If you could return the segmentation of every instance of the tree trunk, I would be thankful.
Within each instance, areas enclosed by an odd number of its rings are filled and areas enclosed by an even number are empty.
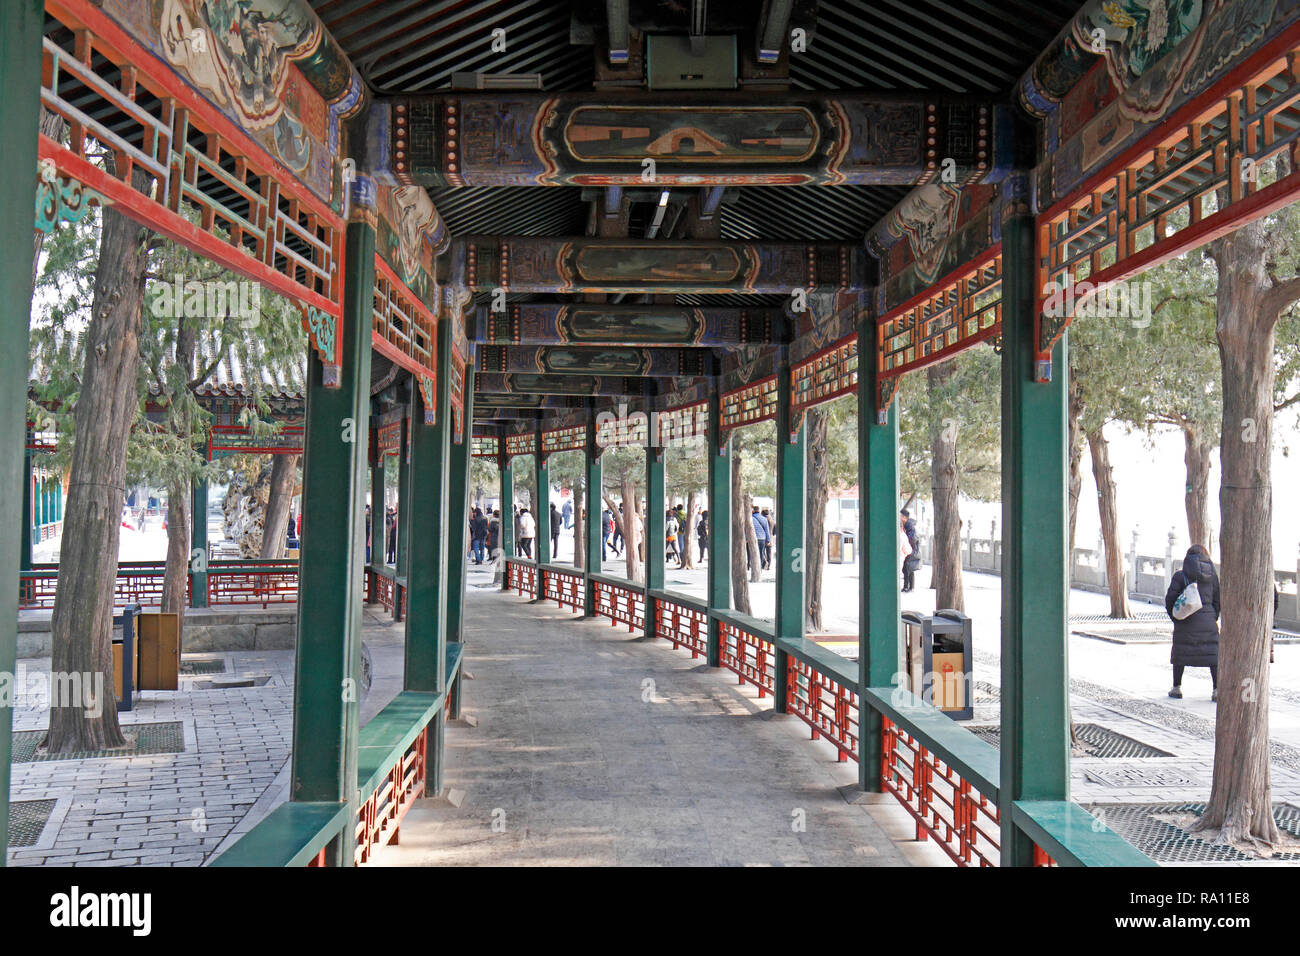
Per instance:
[[[694,528],[697,521],[697,511],[699,496],[697,490],[692,490],[688,493],[686,508],[686,526],[679,529],[678,545],[682,560],[682,566],[686,569],[694,569],[696,565],[696,548],[697,544],[694,532]]]
[[[641,539],[635,481],[630,477],[624,477],[621,486],[623,505],[623,526],[622,533],[624,537],[627,574],[629,581],[643,583],[642,560],[639,548]]]
[[[824,407],[817,406],[807,410],[806,510],[804,563],[808,620],[809,630],[818,631],[823,630],[822,599],[825,540],[825,517],[829,491],[828,484],[828,452],[827,447],[828,415]]]
[[[1118,525],[1116,488],[1109,459],[1109,448],[1101,427],[1087,431],[1086,436],[1091,456],[1093,474],[1098,492],[1099,514],[1105,553],[1106,572],[1110,601],[1110,617],[1126,619],[1132,617],[1128,602],[1123,550]]]
[[[188,479],[168,482],[167,527],[167,552],[160,610],[166,613],[177,613],[183,628],[185,609],[188,603],[188,589],[191,531],[191,485]]]
[[[742,492],[741,472],[743,443],[733,439],[731,447],[731,496],[733,504],[730,567],[734,610],[744,614],[752,614],[752,608],[749,596],[749,578],[746,565],[746,556],[754,553],[753,563],[757,565],[756,548],[751,551],[750,541],[753,537],[753,532],[748,499]]]
[[[1208,513],[1208,483],[1213,445],[1206,435],[1202,424],[1188,422],[1184,426],[1186,482],[1185,495],[1185,507],[1188,525],[1189,543],[1203,545],[1208,551],[1210,532]]]
[[[1269,244],[1264,221],[1254,221],[1210,246],[1218,267],[1217,333],[1222,369],[1223,413],[1220,449],[1222,475],[1220,488],[1221,536],[1221,627],[1215,756],[1210,800],[1203,815],[1192,826],[1192,830],[1219,831],[1219,838],[1232,845],[1268,853],[1281,841],[1272,808],[1269,754],[1269,654],[1273,584],[1271,468],[1271,436],[1273,424],[1274,334],[1279,311],[1286,303],[1269,294],[1272,287],[1266,272]]]
[[[295,491],[299,455],[274,455],[272,463],[269,491],[264,521],[260,555],[261,559],[281,559],[284,555],[289,508]],[[377,547],[377,553],[383,555],[386,544],[387,527],[382,505],[377,509],[380,513],[372,518],[378,534],[372,548]]]
[[[1085,441],[1081,426],[1081,418],[1084,406],[1075,375],[1071,375],[1069,385],[1068,412],[1069,468],[1068,486],[1069,502],[1069,513],[1068,538],[1069,542],[1068,565],[1072,571],[1073,564],[1078,508],[1082,480],[1081,465]]]
[[[945,421],[933,421],[931,425],[931,484],[934,513],[934,537],[931,587],[936,591],[936,608],[963,610],[961,523],[958,499],[957,434]],[[927,388],[932,394],[951,377],[955,370],[954,363],[946,362],[927,368]]]
[[[126,745],[117,717],[113,684],[112,623],[125,479],[127,441],[138,409],[139,340],[147,261],[147,230],[109,206],[103,207],[100,242],[81,385],[74,412],[76,439],[72,449],[59,574],[52,618],[52,676],[49,730],[44,743],[50,752],[92,751]],[[56,692],[60,682],[76,679],[87,685],[78,699]],[[131,178],[135,190],[146,193],[153,179],[138,169]],[[101,680],[102,692],[94,693]]]

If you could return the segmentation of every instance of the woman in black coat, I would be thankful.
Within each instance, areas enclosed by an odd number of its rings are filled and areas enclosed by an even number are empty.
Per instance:
[[[1182,699],[1181,683],[1184,667],[1209,667],[1213,685],[1212,700],[1217,700],[1217,673],[1219,636],[1218,621],[1220,613],[1220,586],[1216,571],[1206,549],[1200,545],[1193,545],[1186,554],[1181,569],[1173,574],[1165,601],[1166,608],[1174,625],[1171,658],[1173,669],[1173,686],[1169,693],[1170,698]],[[1190,583],[1197,583],[1202,605],[1200,609],[1183,620],[1174,619],[1172,612],[1176,599]]]

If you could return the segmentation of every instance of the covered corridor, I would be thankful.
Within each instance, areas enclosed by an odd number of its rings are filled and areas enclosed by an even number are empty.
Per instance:
[[[905,813],[894,803],[854,803],[855,767],[836,761],[836,749],[824,742],[810,746],[808,728],[790,715],[773,719],[770,697],[760,699],[752,688],[659,640],[647,640],[603,619],[576,618],[568,610],[493,589],[489,573],[471,573],[466,603],[466,671],[474,675],[462,713],[473,722],[448,726],[445,780],[451,800],[421,801],[404,817],[399,844],[376,852],[375,863],[392,865],[900,865],[941,861],[944,856],[931,844],[916,843]]]

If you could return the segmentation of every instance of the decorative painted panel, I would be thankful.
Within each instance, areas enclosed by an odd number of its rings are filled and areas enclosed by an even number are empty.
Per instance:
[[[856,333],[802,363],[792,366],[793,405],[797,408],[804,408],[827,401],[856,390],[858,379],[857,337]]]

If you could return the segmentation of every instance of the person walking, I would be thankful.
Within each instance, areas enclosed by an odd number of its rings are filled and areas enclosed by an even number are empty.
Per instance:
[[[387,512],[386,521],[387,526],[386,539],[386,562],[390,565],[396,565],[397,537],[397,513],[395,508],[390,507]]]
[[[484,558],[485,543],[488,533],[488,523],[479,508],[474,507],[470,524],[470,534],[472,550],[475,565],[482,565]]]
[[[619,523],[616,521],[614,525],[613,535],[611,544],[616,553],[616,557],[622,556],[624,546],[626,542],[620,529]],[[618,510],[620,516],[624,515],[624,510],[623,503],[619,501]]]
[[[607,506],[602,512],[601,537],[602,557],[602,561],[608,560],[607,550],[611,545],[611,540],[614,526],[613,523],[612,513]]]
[[[366,564],[371,564],[371,506],[368,504],[365,509],[365,554]]]
[[[672,558],[677,559],[679,569],[683,566],[682,558],[678,546],[678,534],[680,526],[674,511],[670,509],[665,514],[665,530],[666,552],[665,560]]]
[[[1220,588],[1217,573],[1206,549],[1197,543],[1187,551],[1180,569],[1173,574],[1165,599],[1166,610],[1173,622],[1173,636],[1171,652],[1171,664],[1173,668],[1173,685],[1167,696],[1182,699],[1181,682],[1185,667],[1208,667],[1212,681],[1211,701],[1217,701],[1217,679],[1220,603]],[[1176,604],[1191,584],[1196,584],[1201,607],[1181,619],[1175,615]]]
[[[521,516],[519,507],[516,504],[513,509],[513,539],[515,552],[515,556],[523,556],[523,546],[520,533],[521,525]]]
[[[572,527],[573,505],[571,500],[566,499],[563,505],[562,512],[564,523],[564,527],[566,530]]]
[[[519,539],[522,556],[532,559],[532,545],[536,532],[536,520],[526,508],[520,510],[519,519]]]
[[[900,529],[902,536],[900,547],[902,558],[903,593],[913,592],[915,585],[915,573],[920,564],[919,551],[919,538],[916,531],[915,523],[910,517],[908,509],[901,509],[900,514]]]
[[[771,569],[774,537],[774,521],[769,509],[765,508],[761,510],[760,514],[767,527],[767,539],[763,549],[764,569]]]
[[[552,561],[558,556],[558,541],[561,530],[561,515],[554,503],[550,503],[550,532],[552,544]]]
[[[696,527],[697,538],[701,561],[706,560],[709,544],[708,510],[702,511]]]
[[[499,556],[501,524],[499,510],[493,510],[491,519],[487,523],[487,532],[485,541],[489,559],[495,564]]]
[[[761,569],[765,571],[768,567],[767,558],[770,537],[769,525],[760,512],[758,506],[752,506],[751,522],[754,529]]]

